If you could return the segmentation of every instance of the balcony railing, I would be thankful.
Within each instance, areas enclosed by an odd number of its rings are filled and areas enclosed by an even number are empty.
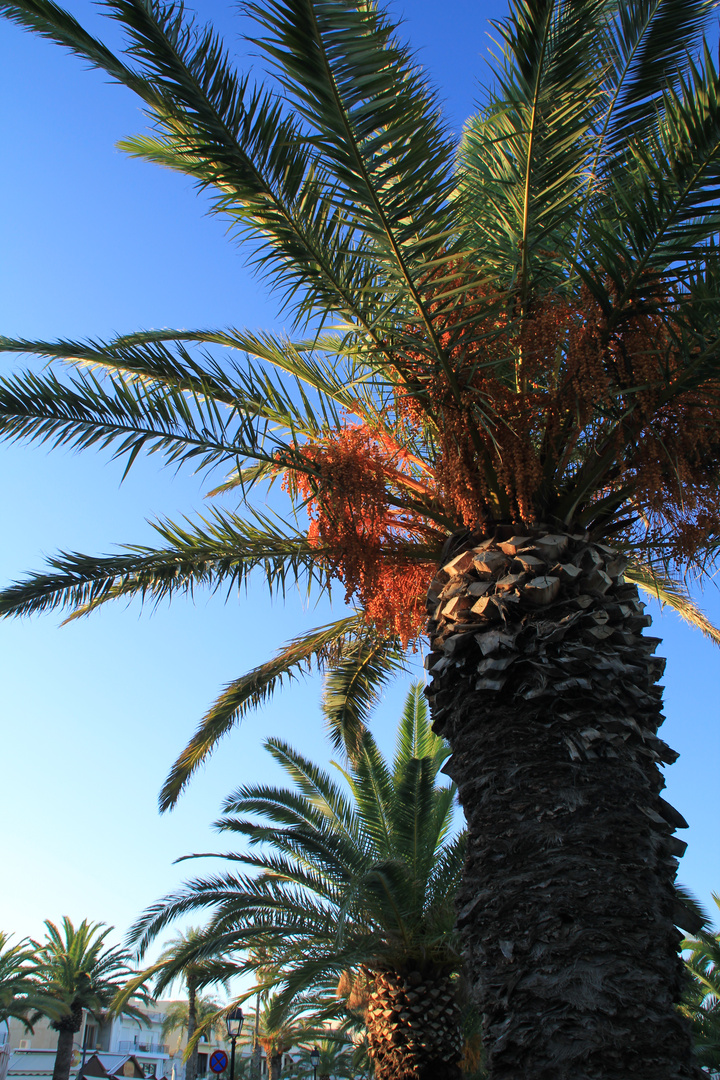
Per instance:
[[[131,1054],[136,1053],[169,1054],[169,1045],[146,1041],[120,1040],[118,1043],[118,1052]]]

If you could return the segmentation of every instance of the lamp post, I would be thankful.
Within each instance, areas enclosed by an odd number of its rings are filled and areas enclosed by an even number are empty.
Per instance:
[[[317,1070],[320,1058],[320,1054],[319,1050],[316,1045],[311,1052],[310,1057],[311,1061],[313,1065],[313,1069],[314,1073],[313,1080],[317,1080]]]
[[[236,1007],[227,1015],[226,1022],[228,1037],[231,1043],[230,1074],[230,1080],[234,1080],[235,1064],[235,1057],[236,1041],[241,1031],[243,1020],[243,1012],[240,1007]]]

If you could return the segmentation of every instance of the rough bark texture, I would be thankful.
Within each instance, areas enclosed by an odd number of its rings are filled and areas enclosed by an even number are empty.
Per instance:
[[[665,784],[657,764],[677,757],[656,735],[661,715],[663,661],[652,656],[659,640],[641,635],[648,623],[634,585],[623,583],[624,560],[606,546],[589,543],[585,535],[512,535],[512,529],[498,529],[494,538],[451,554],[429,590],[432,681],[428,689],[437,731],[449,739],[454,752],[445,769],[457,783],[469,828],[468,860],[458,908],[470,977],[482,1016],[490,1076],[498,1080],[698,1080],[703,1075],[692,1057],[689,1029],[675,1011],[683,976],[676,922],[692,930],[691,919],[676,899],[673,884],[683,844],[671,834],[686,823],[658,794]]]
[[[70,1023],[62,1026],[58,1025],[58,1041],[54,1064],[52,1080],[68,1080],[70,1073],[72,1062],[74,1036],[80,1029],[80,1022],[76,1028],[74,1018]]]
[[[459,1061],[463,1050],[459,1024],[460,1013],[454,985],[445,974],[376,972],[366,1011],[366,1022],[369,1054],[374,1064],[378,1080],[460,1080]]]

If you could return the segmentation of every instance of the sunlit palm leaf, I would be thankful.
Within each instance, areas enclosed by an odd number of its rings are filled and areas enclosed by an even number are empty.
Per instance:
[[[161,809],[166,809],[174,804],[192,775],[217,744],[246,713],[264,702],[284,683],[310,671],[312,664],[327,658],[330,653],[356,632],[360,621],[359,616],[350,616],[336,622],[312,631],[295,639],[271,660],[229,683],[203,719],[197,731],[175,763],[161,791],[159,799]]]

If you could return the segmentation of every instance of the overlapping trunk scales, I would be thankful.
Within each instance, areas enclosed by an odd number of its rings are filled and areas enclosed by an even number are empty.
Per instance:
[[[638,600],[636,587],[623,581],[624,560],[604,545],[589,543],[584,535],[550,535],[541,531],[521,539],[500,528],[494,537],[455,556],[438,575],[429,594],[432,681],[428,689],[437,731],[449,739],[454,753],[445,770],[457,781],[469,828],[468,861],[458,908],[470,975],[482,1014],[492,1080],[685,1080],[702,1076],[692,1058],[689,1032],[673,1007],[680,994],[683,975],[675,919],[682,919],[673,890],[677,859],[686,846],[671,835],[684,821],[659,795],[664,782],[657,764],[677,757],[656,735],[661,715],[663,661],[652,656],[659,640],[641,635],[650,621]]]
[[[462,1042],[459,1024],[460,1013],[454,984],[445,974],[411,972],[406,975],[395,972],[376,972],[366,1011],[366,1022],[369,1054],[375,1065],[377,1080],[460,1080],[459,1062],[462,1050]]]

